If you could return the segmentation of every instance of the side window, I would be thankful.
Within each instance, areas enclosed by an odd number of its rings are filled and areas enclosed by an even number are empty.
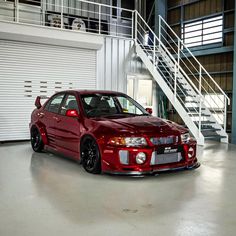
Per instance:
[[[61,95],[58,95],[52,98],[51,101],[47,102],[49,103],[47,104],[45,109],[49,111],[49,112],[58,113],[60,106],[64,96],[64,94],[59,94]]]
[[[60,114],[65,115],[67,110],[72,109],[74,109],[78,111],[79,112],[78,104],[75,96],[73,95],[67,95],[67,97],[63,103],[63,106],[61,107]]]

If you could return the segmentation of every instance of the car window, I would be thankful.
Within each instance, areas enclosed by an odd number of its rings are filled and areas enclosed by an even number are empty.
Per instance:
[[[86,115],[91,116],[96,116],[107,115],[116,114],[118,113],[118,109],[115,104],[114,100],[112,96],[103,95],[99,94],[96,94],[92,95],[88,95],[82,96],[82,102]]]
[[[57,113],[59,112],[59,109],[62,101],[64,97],[64,94],[59,94],[61,95],[54,96],[47,104],[45,108],[47,110],[50,112]]]
[[[65,115],[67,110],[72,109],[74,109],[78,111],[79,112],[78,104],[75,96],[73,95],[67,95],[67,96],[64,102],[63,103],[62,108],[61,106],[60,114]]]
[[[118,96],[116,97],[119,102],[122,109],[123,114],[124,113],[128,113],[137,114],[139,115],[144,113],[127,98],[123,96]]]
[[[123,95],[109,94],[103,94],[97,93],[95,94],[85,94],[81,95],[81,99],[83,108],[86,116],[90,117],[113,116],[133,116],[148,115],[150,114],[146,112],[144,108],[131,98]]]

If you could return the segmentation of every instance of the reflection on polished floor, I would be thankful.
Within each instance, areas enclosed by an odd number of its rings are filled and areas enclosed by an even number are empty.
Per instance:
[[[47,153],[37,154],[32,151],[29,142],[0,144],[0,236],[24,236],[51,235],[63,236],[76,235],[141,235],[220,235],[236,235],[236,206],[235,202],[236,190],[236,146],[216,143],[208,143],[204,149],[199,148],[199,159],[202,165],[199,169],[192,171],[184,171],[164,174],[154,177],[139,178],[119,177],[104,175],[92,175],[87,173],[75,162]]]

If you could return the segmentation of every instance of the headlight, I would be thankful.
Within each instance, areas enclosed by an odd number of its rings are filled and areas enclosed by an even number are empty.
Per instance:
[[[141,146],[146,146],[147,144],[146,139],[142,137],[127,137],[126,139],[125,137],[126,146],[134,147]]]
[[[146,146],[147,144],[146,139],[142,137],[114,137],[109,140],[108,144],[112,145],[121,146],[133,147]]]
[[[181,134],[181,141],[184,143],[188,143],[190,139],[190,137],[189,133],[184,133],[186,134]]]

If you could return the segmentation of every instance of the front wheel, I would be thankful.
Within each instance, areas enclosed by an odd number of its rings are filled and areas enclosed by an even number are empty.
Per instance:
[[[85,170],[90,173],[97,174],[101,173],[101,159],[100,155],[99,148],[95,140],[91,137],[86,137],[82,142],[81,144],[80,153],[82,161],[82,164]]]
[[[44,146],[41,135],[38,129],[37,128],[33,128],[31,131],[31,145],[34,151],[37,152],[41,152],[43,150]]]

